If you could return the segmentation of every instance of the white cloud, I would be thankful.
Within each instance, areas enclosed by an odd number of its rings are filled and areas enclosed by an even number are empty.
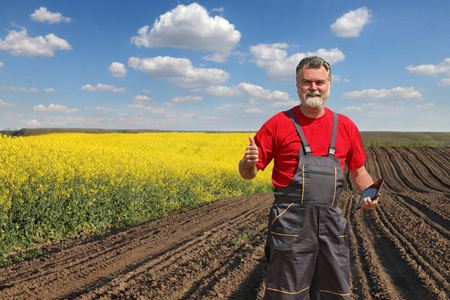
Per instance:
[[[34,120],[29,121],[28,120],[27,125],[32,126],[42,126],[42,125],[39,121],[34,119]]]
[[[115,93],[125,92],[125,88],[117,88],[114,86],[106,84],[99,83],[95,86],[93,86],[90,84],[83,85],[81,89],[85,91],[111,91]]]
[[[48,11],[46,7],[39,7],[41,8],[35,10],[35,12],[30,15],[31,19],[35,21],[42,22],[48,22],[49,24],[62,22],[69,23],[73,20],[72,19],[68,17],[64,17],[61,13],[55,13]]]
[[[154,92],[152,90],[144,89],[143,88],[142,93],[149,93],[149,94]]]
[[[349,79],[345,78],[343,80],[340,75],[332,75],[332,82],[341,82],[348,83],[350,82]]]
[[[145,111],[149,112],[153,114],[161,114],[165,112],[165,110],[161,108],[156,108],[152,106],[149,106],[149,102],[153,101],[150,97],[142,95],[135,95],[137,96],[133,97],[132,104],[126,107],[132,109],[137,109],[141,111]]]
[[[217,62],[218,63],[222,63],[226,62],[228,57],[230,53],[214,53],[211,55],[207,55],[201,58],[205,59],[204,60]]]
[[[235,30],[234,25],[230,24],[227,20],[220,16],[211,17],[205,8],[195,2],[187,6],[181,4],[171,11],[162,15],[155,21],[150,31],[148,25],[143,27],[138,30],[138,36],[132,37],[131,42],[135,44],[139,47],[144,46],[149,48],[164,47],[176,47],[215,52],[228,52],[232,50],[240,40],[241,35],[239,31]]]
[[[262,113],[262,110],[259,109],[248,103],[238,103],[234,104],[226,104],[216,108],[216,110],[221,111],[234,111],[238,110],[247,113]]]
[[[276,102],[271,105],[271,108],[284,109],[286,109],[291,108],[300,104],[300,100],[291,100],[287,101],[280,101]]]
[[[360,91],[347,92],[342,95],[343,98],[351,99],[366,100],[385,100],[394,101],[412,99],[421,99],[422,97],[421,93],[413,88],[415,87],[398,87],[391,89],[383,89],[379,90],[373,89],[367,89]]]
[[[263,88],[259,86],[247,83],[240,83],[239,85],[230,87],[222,86],[212,86],[206,89],[205,92],[217,97],[247,97],[251,98],[248,103],[230,104],[220,106],[217,110],[227,111],[237,109],[246,112],[262,112],[261,109],[256,107],[262,102],[260,101],[271,102],[271,108],[289,108],[299,104],[299,101],[290,99],[289,94],[278,90],[272,91]]]
[[[274,101],[278,100],[281,101],[289,101],[290,99],[288,93],[277,90],[276,91],[272,91],[265,89],[260,86],[255,85],[248,83],[243,82],[236,86],[229,87],[223,86],[212,86],[205,89],[205,93],[206,92],[217,97],[249,97],[253,98],[257,100]]]
[[[399,106],[395,105],[395,103],[368,103],[366,102],[361,104],[361,106],[350,106],[342,108],[340,112],[352,114],[352,113],[356,113],[366,112],[364,113],[372,115],[385,117],[387,115],[399,115],[405,111],[406,107],[401,105]]]
[[[363,111],[363,108],[359,106],[349,106],[344,108],[340,111],[345,112],[359,112]]]
[[[65,106],[55,104],[51,104],[47,107],[45,107],[45,106],[41,104],[34,107],[33,110],[38,111],[46,112],[55,111],[60,111],[66,113],[73,113],[78,112],[78,109],[74,108],[68,108]]]
[[[194,128],[192,127],[200,128],[205,125],[208,127],[212,122],[220,120],[226,120],[217,116],[200,115],[196,112],[190,111],[183,111],[181,112],[167,115],[165,119],[158,120],[159,123],[166,128],[180,128]],[[199,130],[202,131],[202,129]]]
[[[431,108],[435,106],[435,104],[431,102],[427,102],[429,103],[419,104],[418,104],[415,106],[419,109],[426,109]]]
[[[118,77],[122,78],[126,76],[127,72],[126,68],[125,68],[124,64],[116,62],[114,62],[109,66],[108,70],[114,77]]]
[[[263,113],[263,111],[261,109],[254,107],[253,108],[245,109],[244,112],[247,113],[252,113],[250,114],[257,113]]]
[[[362,106],[364,111],[366,111],[370,112],[370,114],[378,116],[384,117],[388,115],[398,115],[403,113],[406,109],[406,107],[401,105],[402,106],[396,106],[392,104],[385,105],[376,103],[364,103]]]
[[[141,95],[137,95],[132,99],[133,103],[138,104],[142,104],[150,102],[152,99],[150,97]]]
[[[334,35],[341,37],[358,37],[364,26],[369,22],[372,15],[366,7],[362,7],[354,11],[350,11],[338,19],[335,23],[331,25],[331,29]]]
[[[413,73],[424,76],[426,75],[429,76],[435,76],[441,73],[449,74],[450,76],[450,58],[447,58],[437,65],[421,65],[414,67],[411,65],[405,68],[408,70],[412,73]]]
[[[203,97],[197,96],[190,96],[182,97],[178,96],[171,99],[170,102],[175,103],[196,103],[201,102],[203,101]]]
[[[19,87],[9,86],[0,86],[0,90],[7,90],[17,92],[15,91],[26,92],[36,92],[40,91],[36,88]]]
[[[439,86],[450,86],[450,78],[443,78],[438,85]]]
[[[84,121],[85,122],[83,117],[65,116],[45,116],[40,120],[32,120],[26,123],[31,126],[50,126],[55,127],[71,125],[84,125]]]
[[[221,8],[215,8],[210,11],[212,12],[216,12],[223,13],[224,11],[224,7],[219,7]]]
[[[321,57],[330,63],[331,65],[344,60],[345,56],[338,48],[330,49],[332,50],[319,49],[314,52],[298,53],[288,56],[285,49],[289,48],[288,44],[284,43],[276,43],[274,44],[261,44],[250,47],[250,51],[254,58],[250,61],[255,62],[256,66],[266,71],[266,77],[271,80],[282,81],[295,81],[295,70],[300,60],[306,57],[315,55]]]
[[[397,109],[403,109],[403,107],[395,107],[389,104],[376,102],[378,103],[363,103],[362,106],[363,109],[368,109],[373,111],[376,110],[381,111],[385,111]]]
[[[161,114],[165,112],[165,110],[161,108],[157,109],[152,107],[147,107],[146,110],[154,114]]]
[[[190,60],[186,58],[163,57],[159,56],[154,58],[146,58],[140,59],[132,56],[128,61],[128,66],[141,71],[155,78],[164,78],[170,82],[172,82],[190,91],[195,91],[213,84],[217,84],[226,81],[229,77],[228,73],[222,70],[213,68],[194,68]]]
[[[86,110],[90,110],[100,113],[108,113],[114,111],[115,111],[115,109],[107,107],[99,106],[95,106],[97,107],[85,107]]]
[[[0,67],[3,67],[4,65],[4,63],[2,62],[0,62]]]
[[[50,93],[54,93],[57,91],[53,88],[48,88],[44,90],[46,91],[44,92]]]
[[[25,28],[21,28],[23,29],[20,31],[11,30],[3,41],[0,38],[0,49],[8,51],[11,55],[21,56],[25,55],[31,57],[40,56],[44,56],[53,57],[56,50],[72,50],[72,48],[66,40],[62,39],[51,33],[45,36],[29,37]]]
[[[142,111],[146,111],[155,114],[161,114],[165,112],[165,110],[161,108],[156,108],[151,106],[147,106],[143,104],[133,104],[128,106],[128,108],[134,109],[138,109]]]
[[[5,102],[2,100],[0,100],[0,107],[2,108],[13,107],[14,105],[10,103]]]
[[[122,117],[118,118],[116,122],[118,122],[121,124],[129,126],[129,125],[136,126],[140,126],[138,127],[144,126],[147,124],[148,118],[140,116],[135,116],[131,117],[125,116],[120,116]]]

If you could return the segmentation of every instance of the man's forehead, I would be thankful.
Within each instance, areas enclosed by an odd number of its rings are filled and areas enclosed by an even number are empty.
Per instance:
[[[323,76],[328,78],[328,75],[326,70],[325,67],[321,66],[318,68],[314,68],[310,67],[307,65],[306,65],[301,69],[300,76],[303,77],[308,77],[314,75],[315,77],[319,76]]]

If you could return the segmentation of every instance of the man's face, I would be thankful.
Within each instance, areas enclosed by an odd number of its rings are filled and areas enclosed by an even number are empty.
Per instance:
[[[306,64],[302,69],[298,78],[297,85],[297,92],[301,101],[301,104],[312,110],[322,110],[327,99],[328,99],[330,87],[330,82],[329,82],[326,69],[322,66],[318,69],[310,68]]]

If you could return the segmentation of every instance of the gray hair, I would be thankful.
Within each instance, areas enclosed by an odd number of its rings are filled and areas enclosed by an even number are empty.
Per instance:
[[[316,56],[309,56],[311,57],[306,57],[301,60],[297,66],[296,71],[296,83],[298,80],[298,78],[302,69],[305,65],[309,66],[311,68],[318,69],[322,67],[322,66],[326,69],[328,77],[330,83],[331,85],[331,68],[329,63],[320,57]]]

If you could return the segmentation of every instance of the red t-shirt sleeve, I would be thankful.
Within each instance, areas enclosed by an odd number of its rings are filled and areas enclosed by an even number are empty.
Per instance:
[[[367,158],[364,150],[360,133],[357,127],[348,117],[339,114],[339,118],[343,120],[345,131],[346,136],[347,134],[347,138],[350,143],[350,147],[345,161],[347,165],[348,169],[353,170],[364,166],[365,161]]]

